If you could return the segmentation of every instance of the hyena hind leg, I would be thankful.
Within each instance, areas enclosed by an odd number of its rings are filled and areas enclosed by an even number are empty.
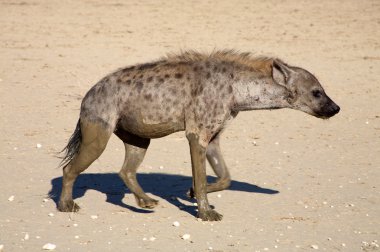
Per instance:
[[[58,205],[58,210],[64,212],[75,212],[80,209],[78,205],[74,202],[72,197],[73,187],[75,181],[79,174],[89,167],[103,152],[112,133],[103,126],[93,123],[87,123],[81,122],[81,133],[82,137],[80,146],[78,154],[64,167],[63,172],[62,190],[60,198]]]
[[[140,207],[145,208],[151,209],[157,206],[158,200],[153,199],[148,196],[143,190],[137,180],[136,173],[144,158],[148,147],[150,143],[150,139],[138,137],[123,130],[119,129],[114,133],[124,142],[125,148],[125,159],[122,167],[119,173],[119,175],[129,189],[134,195],[137,203]]]

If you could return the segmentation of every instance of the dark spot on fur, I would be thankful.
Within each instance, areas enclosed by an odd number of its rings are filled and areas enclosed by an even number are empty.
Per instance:
[[[165,74],[164,77],[165,78],[167,79],[171,77],[170,76],[169,74]]]
[[[230,75],[231,80],[232,79],[234,79],[234,74],[232,72]]]
[[[183,76],[183,74],[181,73],[176,73],[175,76],[176,79],[181,79]]]
[[[229,86],[228,88],[228,92],[231,93],[233,92],[233,90],[232,86]]]
[[[96,91],[97,94],[105,94],[106,93],[106,89],[104,85],[100,85],[99,87],[98,85],[98,89]]]
[[[163,83],[164,81],[164,79],[160,77],[158,78],[158,82]]]
[[[210,66],[210,62],[206,62],[205,64],[206,68],[210,68],[211,64]]]
[[[198,108],[200,101],[199,103],[199,99],[196,99],[195,103]]]
[[[217,115],[217,111],[215,107],[212,113],[213,117],[216,117]]]
[[[176,95],[177,94],[177,90],[174,88],[170,88],[170,92],[174,95]]]
[[[152,95],[150,94],[145,94],[144,97],[147,101],[152,101]]]
[[[193,88],[191,91],[191,96],[194,98],[196,96],[197,92],[196,93],[196,88]]]
[[[204,86],[203,85],[199,85],[197,89],[198,89],[197,92],[198,94],[203,92],[204,88]]]
[[[191,79],[190,75],[187,75],[186,79],[188,80],[192,80]]]
[[[225,67],[223,67],[222,70],[223,74],[224,73],[227,71]]]
[[[141,93],[141,91],[143,87],[143,83],[140,81],[139,80],[136,84],[136,88],[138,93]]]
[[[209,98],[207,96],[203,96],[203,101],[205,105],[206,103],[206,106],[207,108],[210,102]]]
[[[130,85],[128,84],[131,84],[131,80],[127,80],[126,83],[126,84]]]
[[[153,77],[151,76],[147,78],[147,82],[151,82],[153,79]]]
[[[215,87],[219,84],[217,80],[215,80],[213,84]]]
[[[211,76],[211,73],[209,72],[207,72],[206,77],[208,80]]]
[[[141,80],[144,76],[144,74],[140,74],[139,77]]]
[[[219,70],[217,66],[214,66],[213,69],[214,72],[218,72]]]
[[[196,72],[198,71],[198,67],[196,66],[192,69]]]

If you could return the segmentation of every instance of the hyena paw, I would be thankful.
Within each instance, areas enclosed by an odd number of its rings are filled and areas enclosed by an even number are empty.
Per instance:
[[[211,210],[208,210],[201,212],[198,213],[198,218],[202,219],[204,221],[218,221],[222,220],[223,215],[220,214],[214,210],[210,209]]]
[[[156,200],[149,198],[144,198],[146,199],[140,198],[136,198],[137,204],[142,208],[152,209],[156,207],[157,206],[159,201],[157,200]]]
[[[58,204],[58,210],[62,212],[75,212],[79,211],[80,207],[72,200],[70,201],[60,201]]]

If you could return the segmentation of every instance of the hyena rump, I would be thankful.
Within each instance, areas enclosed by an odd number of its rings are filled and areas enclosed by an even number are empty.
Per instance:
[[[239,111],[261,109],[269,109],[290,108],[300,110],[320,118],[328,118],[339,112],[339,107],[329,98],[316,78],[310,73],[302,68],[290,66],[275,58],[254,57],[247,53],[237,53],[233,51],[218,51],[210,54],[188,52],[178,55],[171,55],[155,62],[133,66],[119,70],[105,77],[89,90],[82,101],[79,122],[65,149],[67,153],[62,162],[63,170],[63,187],[58,207],[59,211],[76,211],[80,209],[72,198],[73,183],[79,174],[101,155],[112,133],[116,134],[125,144],[125,160],[119,175],[134,195],[139,206],[145,208],[153,208],[159,202],[147,196],[136,180],[136,171],[143,159],[151,139],[165,136],[178,131],[185,131],[190,147],[193,178],[193,188],[190,194],[196,197],[198,205],[198,217],[203,220],[216,221],[223,217],[209,206],[207,193],[222,190],[230,185],[230,176],[220,151],[219,138],[227,122],[235,117]],[[217,183],[206,184],[205,159],[207,158],[218,178]]]

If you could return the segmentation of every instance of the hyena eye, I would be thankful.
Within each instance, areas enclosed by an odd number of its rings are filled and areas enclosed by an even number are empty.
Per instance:
[[[319,90],[313,90],[312,93],[315,98],[319,98],[322,97],[322,92]]]

